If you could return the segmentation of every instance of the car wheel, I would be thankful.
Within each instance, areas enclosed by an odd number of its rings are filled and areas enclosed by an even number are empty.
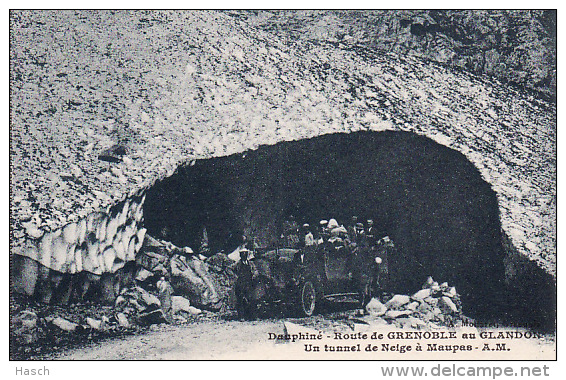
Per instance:
[[[302,315],[308,317],[313,315],[316,307],[317,296],[317,292],[315,287],[312,281],[305,281],[300,288],[300,311]]]

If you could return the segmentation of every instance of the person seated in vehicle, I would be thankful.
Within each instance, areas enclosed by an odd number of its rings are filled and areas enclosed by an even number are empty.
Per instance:
[[[320,245],[327,241],[329,237],[328,225],[328,221],[326,220],[321,220],[319,223],[319,229],[318,236],[317,245]]]
[[[332,218],[328,221],[327,227],[329,231],[331,231],[335,228],[341,227],[340,226],[336,219]]]
[[[328,228],[330,232],[330,239],[334,242],[340,241],[341,246],[348,245],[349,241],[349,237],[347,229],[343,225],[339,225],[336,219],[332,218],[328,223]]]
[[[344,246],[344,241],[342,237],[340,235],[340,228],[338,227],[333,229],[330,232],[330,236],[328,240],[336,249],[338,249]]]
[[[302,227],[302,238],[301,245],[303,252],[304,250],[303,254],[308,254],[310,255],[314,249],[316,245],[316,244],[313,233],[312,232],[309,224],[305,223]]]
[[[337,276],[347,276],[348,281],[354,281],[358,278],[359,270],[357,263],[358,262],[357,253],[357,248],[351,246],[351,242],[349,241],[346,227],[340,226],[332,229],[330,233],[330,238],[328,239],[326,251],[329,256],[329,261],[336,264],[331,264],[336,268],[340,267],[345,268],[338,270],[343,273]],[[337,264],[341,262],[343,264]]]
[[[302,237],[301,246],[304,247],[311,247],[315,245],[315,241],[314,236],[308,223],[304,223],[302,227]]]
[[[348,246],[348,237],[346,228],[342,226],[338,226],[331,229],[330,233],[330,237],[328,240],[329,243],[331,243],[335,250],[339,251],[343,249]]]

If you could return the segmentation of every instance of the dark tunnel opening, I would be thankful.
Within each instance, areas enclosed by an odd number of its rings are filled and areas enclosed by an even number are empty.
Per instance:
[[[428,138],[411,133],[387,131],[327,135],[305,140],[281,143],[234,155],[203,160],[179,168],[174,175],[158,183],[148,191],[144,209],[146,227],[153,236],[168,240],[179,246],[199,247],[204,227],[207,231],[211,252],[230,251],[240,244],[242,235],[255,240],[261,246],[277,246],[283,222],[292,215],[300,222],[317,223],[322,219],[335,218],[345,225],[354,214],[364,220],[371,218],[382,235],[389,235],[396,247],[396,257],[389,259],[391,286],[397,293],[417,291],[428,276],[455,285],[461,294],[465,312],[473,317],[510,317],[514,301],[505,292],[505,260],[508,250],[504,245],[496,194],[474,166],[463,154],[439,144]],[[526,322],[549,323],[533,309],[529,316],[520,315]],[[533,299],[538,296],[535,285]]]

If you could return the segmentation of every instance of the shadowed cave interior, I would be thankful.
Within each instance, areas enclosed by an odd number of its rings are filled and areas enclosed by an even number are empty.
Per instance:
[[[364,220],[371,218],[382,235],[389,235],[396,247],[395,256],[388,259],[392,288],[397,294],[417,291],[429,275],[439,282],[446,281],[457,288],[462,297],[464,312],[471,317],[503,322],[522,323],[546,330],[553,330],[555,314],[555,286],[553,278],[535,265],[517,254],[502,232],[496,194],[474,166],[463,154],[415,133],[387,131],[332,134],[299,141],[284,142],[229,156],[196,161],[191,165],[181,166],[174,175],[159,182],[148,191],[144,208],[145,224],[150,235],[198,250],[205,226],[212,252],[229,252],[240,244],[242,234],[266,247],[277,245],[283,221],[293,215],[299,223],[317,224],[319,220],[333,218],[346,225],[353,214]]]

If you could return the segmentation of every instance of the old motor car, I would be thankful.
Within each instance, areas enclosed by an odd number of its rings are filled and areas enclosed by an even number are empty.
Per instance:
[[[323,303],[355,298],[358,302],[360,307],[364,307],[379,288],[379,266],[381,260],[373,249],[350,249],[344,246],[337,247],[328,242],[318,246],[296,249],[283,248],[270,250],[263,252],[243,252],[237,271],[238,278],[235,287],[238,315],[244,318],[255,318],[258,312],[280,304],[302,316],[310,316],[318,310]]]

